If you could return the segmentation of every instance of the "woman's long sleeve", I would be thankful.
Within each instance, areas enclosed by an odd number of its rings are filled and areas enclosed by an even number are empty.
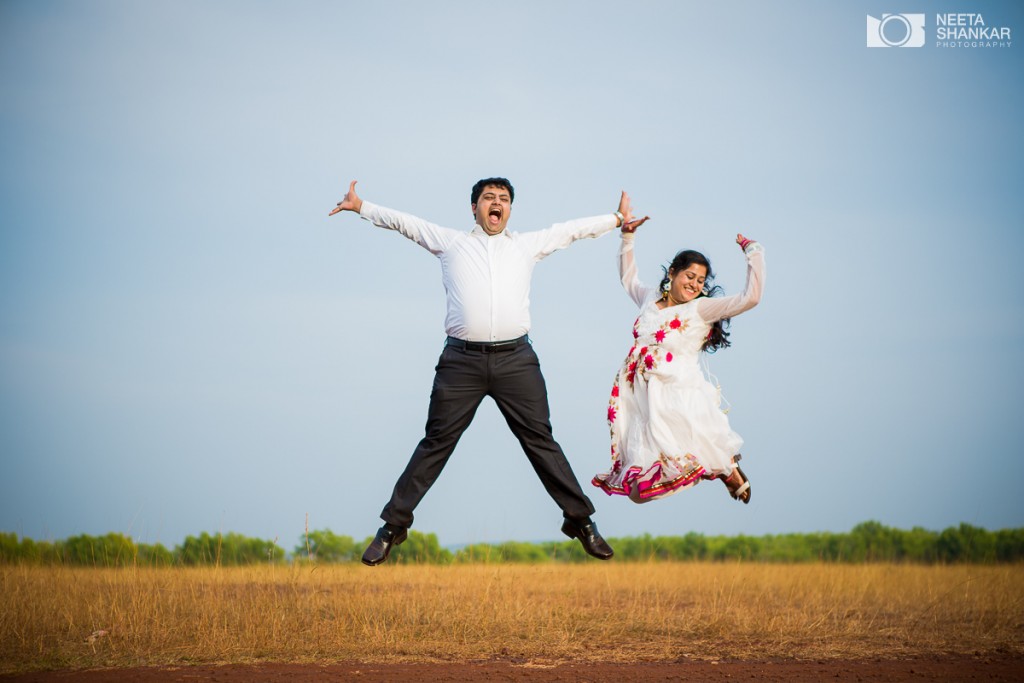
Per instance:
[[[620,280],[625,290],[638,306],[643,306],[655,290],[646,287],[639,281],[634,255],[635,233],[623,233],[619,253],[619,268]]]
[[[711,298],[705,297],[698,300],[698,310],[702,318],[709,323],[722,319],[733,317],[751,309],[759,303],[763,292],[765,273],[764,248],[757,242],[751,242],[744,251],[747,261],[747,278],[743,292],[737,295]]]

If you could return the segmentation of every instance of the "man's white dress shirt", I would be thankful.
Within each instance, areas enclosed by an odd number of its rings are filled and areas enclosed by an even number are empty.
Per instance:
[[[579,239],[599,237],[617,227],[617,219],[614,214],[578,219],[553,225],[543,230],[519,233],[506,229],[497,235],[488,235],[478,224],[470,231],[460,231],[439,226],[413,216],[376,205],[363,200],[359,216],[382,228],[395,230],[439,257],[447,300],[445,327],[447,335],[467,341],[484,342],[512,340],[527,334],[530,328],[529,297],[532,271],[538,261]]]

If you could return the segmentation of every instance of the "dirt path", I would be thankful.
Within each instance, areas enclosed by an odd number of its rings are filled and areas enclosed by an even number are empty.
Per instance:
[[[542,665],[525,663],[493,662],[434,664],[276,664],[143,668],[42,672],[0,677],[2,683],[238,683],[254,681],[272,683],[354,682],[375,683],[415,681],[452,683],[473,682],[523,681],[541,683],[567,683],[693,681],[728,681],[755,680],[759,682],[818,683],[824,681],[872,683],[882,682],[975,681],[1017,683],[1024,680],[1024,657],[962,657],[938,659],[852,661],[696,662],[625,664],[574,664]]]

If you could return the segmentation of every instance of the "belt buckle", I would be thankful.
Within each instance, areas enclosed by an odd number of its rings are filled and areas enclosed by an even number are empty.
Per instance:
[[[519,339],[514,339],[501,342],[494,343],[492,346],[492,352],[501,352],[511,350],[515,348],[519,345]]]

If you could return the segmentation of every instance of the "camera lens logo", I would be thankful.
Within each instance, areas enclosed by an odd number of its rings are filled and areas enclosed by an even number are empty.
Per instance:
[[[867,14],[867,30],[866,41],[867,47],[922,47],[925,43],[925,14],[882,14],[881,20]]]

